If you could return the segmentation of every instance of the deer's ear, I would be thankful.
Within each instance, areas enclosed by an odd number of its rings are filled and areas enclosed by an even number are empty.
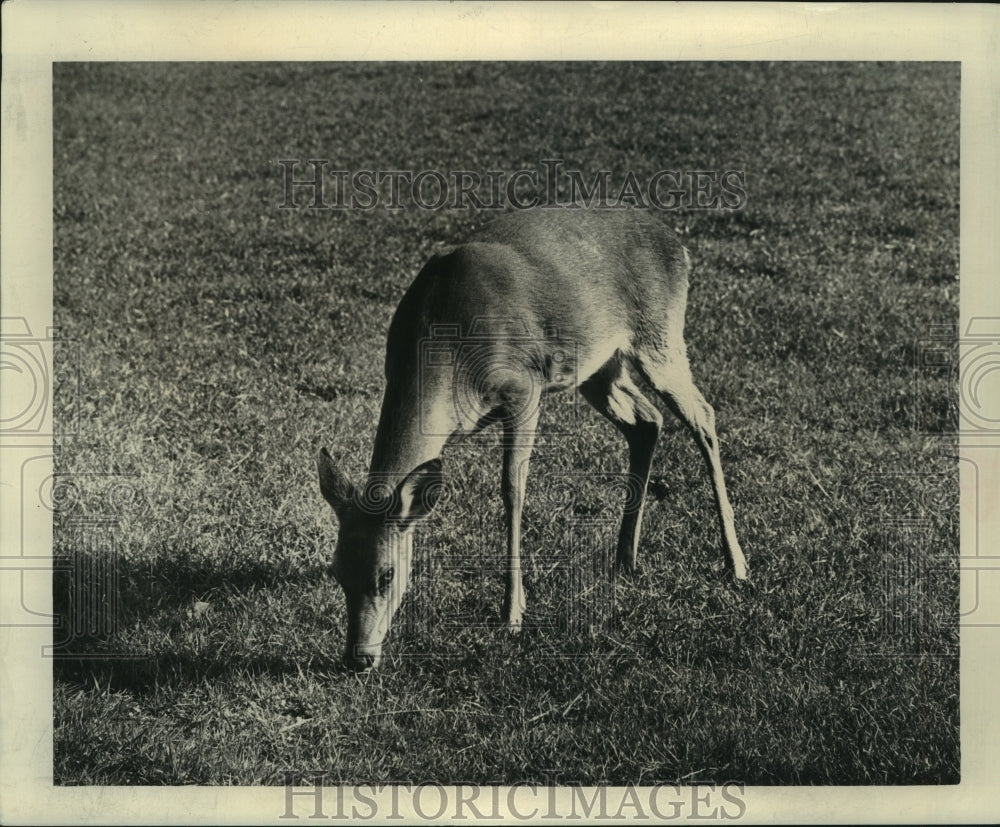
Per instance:
[[[318,465],[320,488],[324,497],[333,508],[339,519],[342,510],[353,498],[354,486],[348,477],[336,467],[326,448],[322,448],[318,458]]]
[[[435,458],[418,466],[399,483],[396,490],[396,501],[391,517],[408,524],[426,517],[434,508],[444,490],[444,484],[442,472],[442,463],[440,458]]]

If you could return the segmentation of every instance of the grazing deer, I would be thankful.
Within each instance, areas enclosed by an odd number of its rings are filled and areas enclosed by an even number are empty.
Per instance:
[[[359,493],[323,448],[318,460],[321,491],[334,510],[340,527],[332,568],[345,593],[348,617],[345,662],[357,670],[379,665],[383,640],[408,584],[412,560],[412,529],[431,511],[443,489],[441,455],[444,445],[499,421],[503,428],[502,497],[507,519],[508,566],[503,614],[510,628],[519,629],[525,607],[520,565],[521,517],[528,461],[533,445],[541,393],[575,388],[625,436],[629,451],[629,495],[617,543],[616,570],[635,571],[643,502],[662,417],[636,384],[635,377],[644,378],[691,431],[709,468],[729,569],[738,580],[746,579],[746,563],[736,536],[721,465],[713,411],[692,381],[683,334],[690,261],[678,239],[654,218],[637,210],[540,209],[506,214],[445,255],[433,255],[402,298],[389,328],[385,366],[387,383],[372,454],[368,484]]]

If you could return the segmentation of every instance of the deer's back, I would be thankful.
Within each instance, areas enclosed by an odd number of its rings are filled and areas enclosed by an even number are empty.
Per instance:
[[[457,325],[461,336],[471,335],[473,328],[499,335],[543,336],[555,330],[560,338],[582,343],[600,337],[615,339],[620,347],[655,345],[675,326],[682,325],[687,286],[687,255],[675,234],[647,212],[637,210],[537,209],[507,214],[478,231],[465,243],[427,263],[399,305],[390,332],[390,346],[393,339],[418,339],[429,334],[432,325]]]

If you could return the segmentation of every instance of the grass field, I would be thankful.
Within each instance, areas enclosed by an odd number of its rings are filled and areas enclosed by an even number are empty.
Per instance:
[[[278,784],[319,771],[344,782],[743,782],[753,784],[907,784],[958,782],[958,474],[953,442],[955,387],[947,375],[920,373],[916,346],[934,325],[958,324],[959,70],[956,64],[374,64],[56,65],[54,82],[55,322],[79,347],[79,393],[63,401],[80,432],[57,443],[56,554],[84,562],[113,550],[117,585],[88,599],[90,584],[58,577],[55,604],[67,613],[91,598],[117,619],[113,632],[75,638],[55,665],[55,781],[64,784]],[[637,579],[608,584],[600,570],[616,533],[626,446],[608,424],[570,395],[548,400],[528,486],[524,536],[528,614],[522,635],[509,636],[499,622],[504,557],[497,434],[489,432],[444,454],[451,495],[419,531],[415,579],[389,641],[383,670],[360,677],[342,670],[344,596],[327,571],[337,529],[315,481],[315,451],[327,444],[356,480],[364,477],[381,396],[384,338],[395,303],[429,254],[489,218],[464,209],[284,210],[280,159],[329,158],[331,170],[519,170],[557,156],[571,168],[647,178],[658,169],[746,171],[744,210],[668,212],[695,260],[686,331],[695,379],[716,410],[722,458],[752,579],[740,589],[726,581],[708,480],[691,437],[669,418],[657,452]],[[81,514],[112,517],[87,529]]]

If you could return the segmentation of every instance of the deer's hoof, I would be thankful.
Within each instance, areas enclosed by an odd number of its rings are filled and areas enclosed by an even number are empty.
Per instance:
[[[522,612],[503,612],[506,619],[506,627],[508,632],[512,634],[516,634],[520,632],[522,628]]]
[[[617,560],[613,569],[615,574],[631,578],[642,574],[642,568],[635,561],[623,560]]]

